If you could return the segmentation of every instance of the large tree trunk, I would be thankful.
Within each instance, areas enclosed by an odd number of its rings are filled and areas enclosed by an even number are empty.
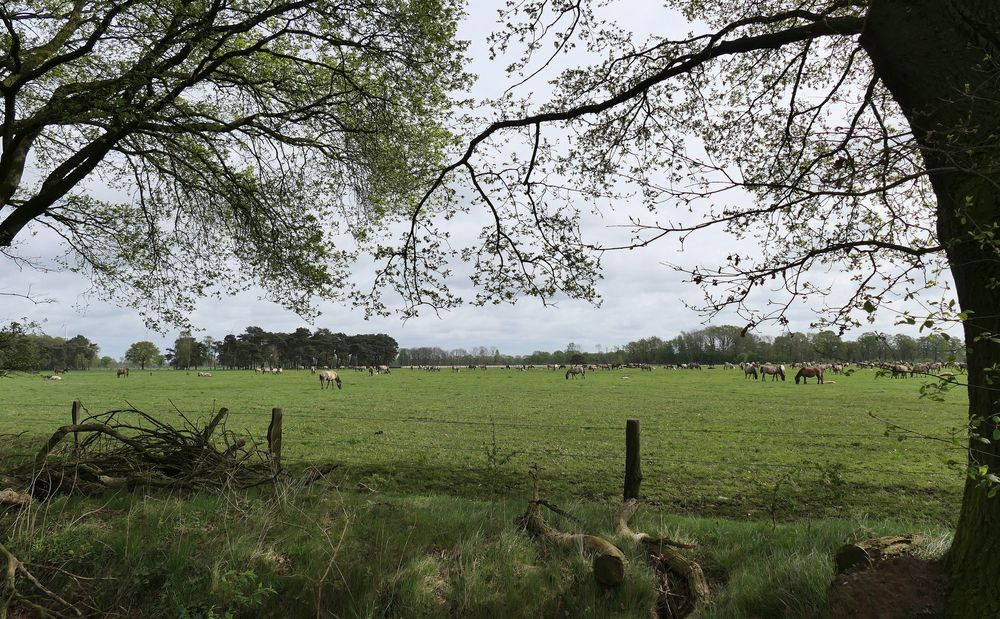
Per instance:
[[[1000,85],[1000,35],[1000,5],[993,0],[872,0],[862,42],[882,79],[907,116],[923,154],[937,199],[938,235],[947,252],[961,309],[969,315],[964,326],[969,368],[969,419],[983,419],[977,433],[993,442],[970,441],[970,464],[1000,475],[1000,449],[992,437],[998,421],[992,416],[1000,412],[997,388],[1000,375],[992,366],[1000,362],[1000,345],[990,339],[1000,337],[1000,182]],[[1000,497],[988,499],[985,488],[971,477],[966,483],[959,523],[947,563],[949,576],[948,611],[952,617],[1000,617],[1000,504]]]

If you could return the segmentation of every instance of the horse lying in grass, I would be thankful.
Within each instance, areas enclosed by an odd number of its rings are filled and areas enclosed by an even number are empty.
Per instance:
[[[319,378],[321,386],[321,389],[329,388],[330,383],[335,383],[338,389],[342,389],[342,381],[336,372],[332,371],[323,371],[319,373]]]

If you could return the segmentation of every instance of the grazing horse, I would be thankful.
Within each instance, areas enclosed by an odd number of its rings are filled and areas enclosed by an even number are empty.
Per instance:
[[[743,369],[745,377],[745,379],[751,377],[755,380],[759,379],[758,378],[758,374],[757,367],[755,364],[746,364]]]
[[[117,369],[117,376],[118,378],[123,377],[123,376],[127,378],[129,375],[129,369],[127,368],[121,368]]]
[[[580,366],[573,366],[566,370],[565,378],[569,379],[572,374],[574,380],[578,374],[584,379],[586,375],[586,372],[584,368]]]
[[[378,367],[377,365],[376,373],[381,374],[390,374],[390,370],[388,366],[386,365],[379,365]]]
[[[803,384],[807,384],[807,377],[817,377],[817,384],[823,384],[824,380],[823,376],[824,372],[823,368],[819,367],[801,367],[795,377],[795,383],[798,384],[801,377]]]
[[[785,373],[783,365],[762,365],[760,368],[760,380],[763,381],[766,375],[771,375],[772,381],[776,381],[779,375],[782,381],[785,381]]]
[[[328,388],[331,383],[335,383],[338,389],[342,389],[342,381],[336,372],[332,371],[322,371],[319,375],[320,385],[321,383],[321,389]]]

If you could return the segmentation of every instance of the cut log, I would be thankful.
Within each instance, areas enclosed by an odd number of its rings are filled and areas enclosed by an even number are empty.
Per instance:
[[[894,557],[912,554],[917,546],[922,542],[920,536],[908,535],[876,538],[842,546],[835,554],[835,559],[837,574],[855,568],[865,569],[881,561]]]

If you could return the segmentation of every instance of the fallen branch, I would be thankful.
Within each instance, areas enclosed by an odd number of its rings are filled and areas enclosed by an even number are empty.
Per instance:
[[[90,417],[83,422],[59,427],[38,451],[31,466],[27,463],[14,473],[35,498],[44,498],[59,493],[99,494],[110,488],[154,487],[175,489],[220,488],[228,486],[246,488],[268,482],[274,478],[265,450],[261,449],[255,441],[237,437],[234,433],[225,430],[223,423],[229,411],[222,407],[205,426],[198,427],[181,414],[184,424],[177,429],[137,409],[116,410]],[[67,436],[87,435],[70,454],[57,449]],[[123,414],[139,421],[122,421]]]
[[[527,511],[519,520],[519,524],[530,534],[555,545],[577,549],[593,556],[592,567],[595,579],[601,586],[612,587],[620,585],[624,579],[625,556],[616,546],[606,539],[592,535],[563,533],[545,521],[541,508],[548,503],[538,498],[537,483],[533,500],[529,503]]]
[[[66,608],[70,609],[78,618],[83,616],[81,611],[58,595],[47,588],[38,581],[16,556],[0,542],[0,555],[6,562],[3,584],[0,588],[0,595],[4,595],[3,605],[0,609],[0,619],[6,619],[9,605],[11,601],[16,600],[29,606],[42,616],[54,616],[53,612],[35,603],[19,592],[16,587],[16,578],[19,573],[48,598],[57,602]]]
[[[638,509],[638,502],[634,499],[628,499],[616,511],[613,518],[617,534],[632,540],[644,547],[660,582],[660,589],[656,612],[659,618],[686,617],[697,614],[710,598],[710,590],[700,565],[685,556],[675,548],[693,548],[694,545],[681,543],[667,538],[653,536],[631,530],[631,521]],[[688,592],[685,597],[672,593],[671,573],[682,580]],[[685,600],[680,605],[676,602],[676,596]]]
[[[32,497],[27,494],[15,491],[11,489],[4,490],[0,490],[0,505],[21,506],[31,505]]]

